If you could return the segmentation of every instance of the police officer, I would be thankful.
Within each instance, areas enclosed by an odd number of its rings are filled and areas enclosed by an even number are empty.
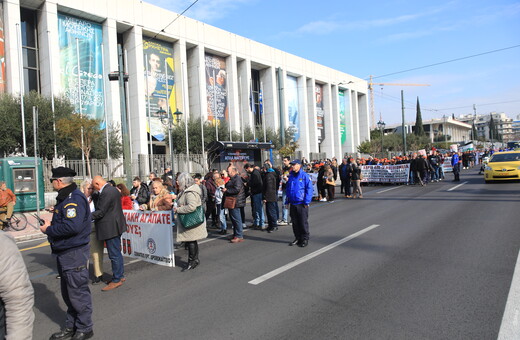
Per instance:
[[[65,328],[51,336],[50,340],[65,339],[81,340],[93,337],[92,308],[91,294],[88,284],[89,272],[88,274],[89,243],[91,228],[91,215],[88,201],[84,195],[77,187],[73,180],[76,172],[69,168],[60,167],[52,169],[51,182],[54,190],[58,192],[57,202],[53,209],[52,222],[46,221],[40,228],[47,236],[52,249],[52,253],[56,256],[58,272],[61,278],[61,293],[67,308]]]

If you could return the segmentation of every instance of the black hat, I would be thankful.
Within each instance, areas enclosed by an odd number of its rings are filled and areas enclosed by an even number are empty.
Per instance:
[[[73,176],[76,176],[76,172],[72,169],[64,167],[58,167],[52,169],[52,178],[75,177]]]

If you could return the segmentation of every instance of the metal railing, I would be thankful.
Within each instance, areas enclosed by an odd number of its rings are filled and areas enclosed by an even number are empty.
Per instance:
[[[164,173],[164,169],[169,167],[175,172],[181,172],[200,173],[204,175],[204,164],[205,158],[200,154],[190,154],[189,158],[184,154],[174,154],[173,161],[173,167],[170,155],[148,155],[140,154],[138,158],[131,161],[131,178],[138,176],[145,180],[152,170],[159,176]],[[91,159],[89,163],[91,176],[84,172],[85,168],[88,173],[88,167],[83,168],[83,160],[43,160],[43,174],[45,179],[52,177],[52,168],[60,166],[64,166],[75,170],[77,174],[76,179],[81,181],[88,177],[99,175],[106,179],[111,179],[126,178],[122,159]],[[54,189],[48,180],[45,180],[45,191],[50,192]]]

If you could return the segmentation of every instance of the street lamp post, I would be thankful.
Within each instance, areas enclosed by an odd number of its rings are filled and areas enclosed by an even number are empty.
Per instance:
[[[377,123],[377,127],[380,129],[381,133],[381,150],[382,154],[384,153],[383,144],[384,129],[386,125],[382,120],[379,120]],[[403,132],[404,134],[404,131]]]
[[[174,165],[173,142],[172,137],[173,123],[173,119],[172,114],[168,113],[170,112],[163,110],[161,106],[160,108],[157,112],[161,120],[162,124],[168,127],[169,141],[169,145],[172,173],[173,171]],[[177,124],[179,124],[181,117],[183,113],[181,112],[177,109],[173,114],[175,117]]]

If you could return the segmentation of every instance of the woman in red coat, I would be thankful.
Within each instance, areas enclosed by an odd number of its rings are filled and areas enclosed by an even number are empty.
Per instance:
[[[133,206],[132,201],[130,197],[130,192],[126,186],[122,183],[116,185],[116,188],[120,191],[121,195],[121,201],[122,209],[125,210],[132,210]]]

